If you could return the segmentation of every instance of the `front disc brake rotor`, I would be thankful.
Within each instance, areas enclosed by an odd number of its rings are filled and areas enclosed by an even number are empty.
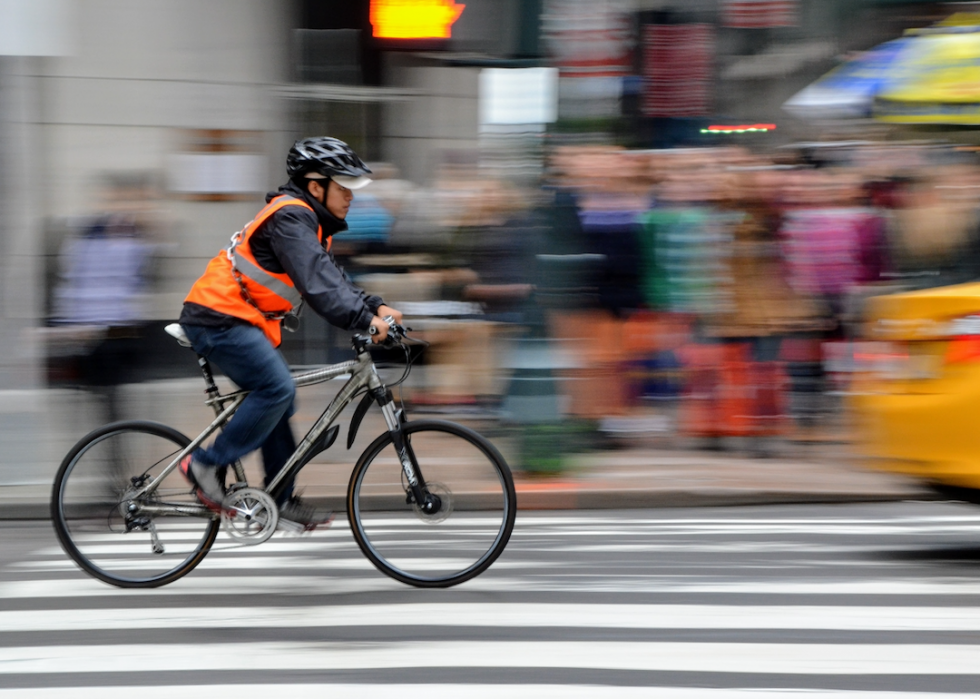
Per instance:
[[[444,484],[427,480],[426,485],[428,492],[439,497],[441,503],[437,512],[430,514],[425,512],[417,502],[413,502],[413,510],[416,516],[425,523],[434,524],[441,522],[448,518],[452,514],[453,508],[453,496],[451,492]]]

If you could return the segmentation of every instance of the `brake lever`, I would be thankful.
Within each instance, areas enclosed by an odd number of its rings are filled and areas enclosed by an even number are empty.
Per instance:
[[[392,333],[404,339],[406,337],[407,333],[412,331],[412,328],[407,327],[396,322],[393,316],[389,315],[382,318],[388,325]]]

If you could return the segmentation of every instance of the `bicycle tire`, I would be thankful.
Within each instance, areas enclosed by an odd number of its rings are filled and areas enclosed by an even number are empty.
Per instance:
[[[425,515],[411,501],[390,436],[387,432],[374,440],[360,456],[350,479],[347,496],[348,519],[356,542],[366,557],[383,573],[399,581],[416,587],[445,588],[467,581],[487,570],[505,549],[514,527],[517,504],[513,478],[506,462],[494,446],[477,432],[456,423],[437,420],[421,420],[404,424],[403,434],[413,453],[425,482],[443,500],[443,508],[433,516]]]
[[[55,477],[50,506],[53,525],[62,548],[83,571],[106,583],[125,588],[145,588],[162,586],[184,576],[200,563],[215,541],[220,528],[218,517],[168,516],[159,514],[147,517],[153,525],[139,530],[128,530],[121,506],[125,494],[132,486],[132,477],[161,471],[191,441],[184,434],[163,424],[146,421],[122,421],[103,426],[84,436],[64,458]],[[191,505],[198,503],[191,487],[175,468],[146,503]],[[162,546],[162,552],[155,551],[156,544]]]

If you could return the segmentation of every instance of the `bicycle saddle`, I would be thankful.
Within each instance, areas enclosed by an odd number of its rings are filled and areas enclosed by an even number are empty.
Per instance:
[[[176,339],[181,346],[191,348],[191,343],[180,323],[173,323],[168,325],[164,328],[167,333]]]

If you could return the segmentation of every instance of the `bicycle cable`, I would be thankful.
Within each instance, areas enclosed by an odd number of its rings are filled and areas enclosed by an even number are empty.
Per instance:
[[[400,385],[406,380],[410,373],[416,358],[412,358],[411,347],[412,345],[420,347],[419,356],[431,343],[417,338],[409,338],[404,334],[402,334],[402,341],[398,342],[397,346],[401,348],[405,355],[405,368],[400,378],[393,383],[385,384],[389,389]],[[393,364],[379,364],[377,368],[387,368],[397,365]],[[411,339],[411,345],[403,340]]]

